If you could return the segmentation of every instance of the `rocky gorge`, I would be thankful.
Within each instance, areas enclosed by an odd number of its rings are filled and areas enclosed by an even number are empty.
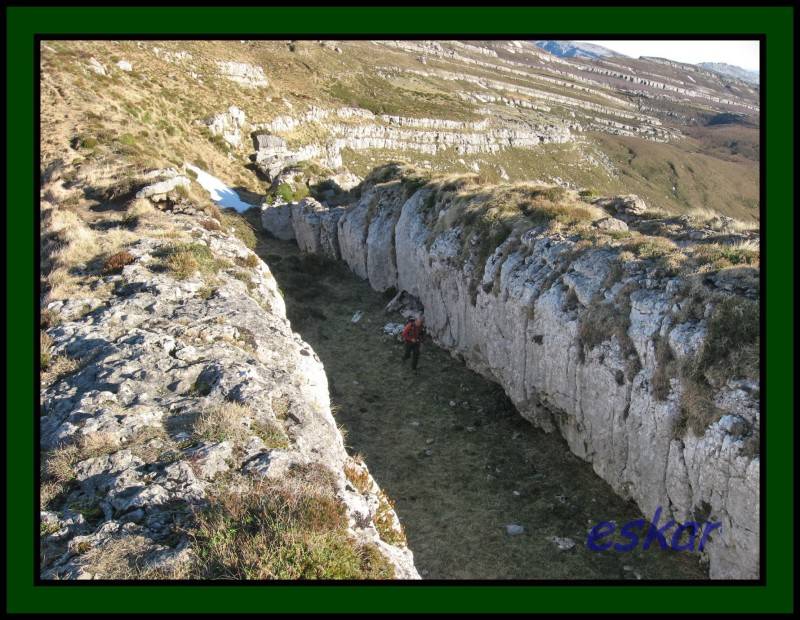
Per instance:
[[[282,238],[295,238],[300,249],[342,260],[374,289],[414,296],[424,308],[427,328],[435,341],[471,368],[501,385],[521,415],[544,430],[560,432],[574,454],[591,463],[595,471],[622,497],[633,499],[646,516],[661,508],[665,516],[680,522],[714,519],[723,524],[704,549],[711,578],[752,578],[758,576],[759,423],[758,376],[716,376],[702,382],[705,400],[690,400],[699,387],[675,369],[696,364],[706,367],[719,332],[723,312],[730,311],[742,321],[757,321],[757,316],[739,314],[746,308],[752,313],[754,290],[743,273],[710,274],[692,289],[688,280],[631,254],[621,255],[620,243],[589,245],[578,237],[543,226],[521,230],[485,249],[458,218],[451,227],[436,224],[447,220],[451,206],[440,186],[415,186],[396,169],[363,182],[360,199],[349,207],[329,209],[310,198],[289,206],[263,208],[262,225]],[[606,217],[622,229],[637,226],[635,201],[617,201],[616,217]],[[714,415],[699,422],[685,418],[694,408],[710,407]],[[275,211],[283,213],[276,227]]]
[[[39,401],[39,576],[44,579],[749,579],[758,577],[761,400],[759,379],[758,88],[652,59],[573,60],[553,56],[527,41],[79,41],[42,43]],[[698,553],[590,548],[593,527],[653,518],[717,526]],[[422,312],[428,323],[420,374],[403,367],[398,333],[406,316]]]

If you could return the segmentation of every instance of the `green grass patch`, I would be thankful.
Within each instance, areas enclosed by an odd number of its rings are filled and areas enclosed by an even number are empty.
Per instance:
[[[197,523],[189,532],[195,559],[191,573],[205,579],[385,579],[394,577],[393,566],[375,549],[350,539],[347,534],[347,520],[343,504],[329,490],[294,483],[291,479],[278,482],[257,482],[243,492],[223,490],[214,497],[208,508],[198,515]]]
[[[222,268],[229,266],[228,262],[217,258],[206,244],[198,243],[177,244],[167,249],[164,256],[166,266],[177,279],[185,279],[198,272],[205,274],[215,274]]]

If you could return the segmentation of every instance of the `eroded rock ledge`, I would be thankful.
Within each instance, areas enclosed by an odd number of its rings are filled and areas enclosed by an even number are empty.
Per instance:
[[[448,197],[430,186],[410,187],[400,175],[383,175],[369,177],[360,188],[360,200],[345,209],[327,209],[312,199],[264,211],[263,226],[285,238],[295,237],[301,249],[341,259],[377,290],[397,289],[417,297],[424,305],[427,327],[435,341],[474,369],[503,386],[523,417],[546,430],[559,430],[574,453],[592,463],[594,470],[623,497],[633,499],[648,518],[661,506],[665,519],[721,521],[722,530],[711,538],[705,552],[711,578],[755,578],[758,574],[759,473],[758,438],[760,414],[757,377],[714,376],[704,365],[724,334],[720,332],[724,312],[740,322],[757,320],[757,294],[749,277],[731,268],[692,279],[669,273],[646,257],[658,240],[638,240],[648,250],[626,256],[620,243],[593,244],[545,226],[510,235],[481,259],[480,237],[467,237],[466,224],[436,225],[448,219]],[[696,383],[682,377],[693,368],[706,375]],[[687,420],[702,410],[710,417]]]
[[[41,387],[41,447],[43,452],[42,575],[44,579],[308,577],[419,578],[396,515],[363,463],[348,456],[331,411],[325,370],[311,347],[290,329],[281,295],[269,270],[240,240],[198,214],[171,214],[175,229],[163,238],[144,237],[127,249],[120,272],[102,277],[104,287],[114,289],[109,299],[60,299],[47,305],[48,316],[57,317],[46,331],[52,359],[69,360],[74,372],[48,378]],[[251,509],[230,523],[235,532],[262,517],[269,507],[287,515],[283,525],[296,528],[292,552],[305,563],[275,559],[272,565],[247,555],[242,537],[229,539],[230,566],[212,547],[226,544],[224,538],[209,542],[212,527],[237,509],[237,492]],[[181,252],[191,254],[202,268],[182,272]],[[181,235],[188,235],[190,243],[177,243]],[[320,548],[332,552],[327,556],[314,554]]]

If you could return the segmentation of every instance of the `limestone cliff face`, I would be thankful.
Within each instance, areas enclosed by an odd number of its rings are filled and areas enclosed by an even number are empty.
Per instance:
[[[672,377],[666,396],[655,397],[652,380],[659,369],[657,342],[662,339],[678,362],[695,354],[706,337],[708,310],[703,320],[679,322],[674,311],[686,302],[679,279],[658,277],[631,263],[617,278],[609,278],[613,254],[599,247],[573,257],[576,241],[544,229],[531,229],[519,238],[510,238],[490,255],[482,272],[476,272],[473,261],[463,259],[460,227],[434,235],[426,218],[432,197],[428,189],[420,189],[407,200],[398,192],[396,182],[363,188],[361,199],[338,218],[338,244],[342,259],[377,291],[393,287],[417,297],[423,303],[427,327],[436,342],[464,360],[470,367],[501,384],[523,417],[548,431],[559,430],[574,453],[592,463],[594,470],[622,496],[633,499],[648,518],[661,506],[664,514],[681,521],[713,519],[723,524],[706,548],[711,578],[752,578],[758,575],[759,458],[746,449],[745,437],[759,428],[758,383],[732,380],[714,389],[713,400],[723,416],[700,435],[679,428],[681,381]],[[596,304],[609,304],[627,320],[627,337],[609,333],[590,349],[581,342],[580,323]],[[307,228],[303,215],[292,222],[297,234]]]
[[[176,228],[222,261],[211,286],[200,272],[181,280],[163,266],[162,257],[174,242],[164,238],[143,238],[129,248],[130,262],[119,274],[104,278],[115,291],[107,301],[82,299],[55,301],[47,309],[60,315],[60,323],[48,329],[53,354],[81,360],[78,371],[42,387],[41,446],[47,456],[102,438],[102,450],[91,456],[81,455],[70,470],[76,472],[65,509],[53,508],[43,511],[42,576],[47,579],[110,577],[91,557],[108,553],[112,544],[132,544],[144,568],[168,573],[182,563],[191,561],[191,520],[184,523],[187,531],[170,527],[179,514],[186,518],[208,504],[213,489],[228,480],[282,480],[292,471],[318,465],[332,472],[336,496],[346,510],[348,536],[382,554],[394,568],[396,578],[419,578],[409,549],[383,541],[374,522],[379,509],[383,526],[399,527],[399,522],[364,465],[349,458],[331,411],[325,370],[312,348],[291,330],[282,298],[268,267],[232,235],[200,226],[201,217],[173,215]],[[241,416],[233,421],[239,440],[199,438],[193,434],[192,420],[227,403],[242,404]],[[286,440],[270,444],[257,429],[268,427]],[[93,518],[69,506],[99,506]],[[345,474],[347,468],[361,470],[357,486]],[[320,251],[321,245],[307,246],[307,250]]]

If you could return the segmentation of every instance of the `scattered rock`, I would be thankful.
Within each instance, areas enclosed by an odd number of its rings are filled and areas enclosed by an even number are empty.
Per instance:
[[[401,323],[387,323],[383,328],[384,334],[397,338],[401,335],[404,327]]]
[[[555,544],[560,551],[564,551],[572,549],[576,544],[576,542],[570,538],[553,536],[548,539]]]
[[[99,75],[103,76],[107,76],[107,70],[105,66],[92,56],[89,61],[87,67],[93,72]]]
[[[606,217],[594,222],[594,226],[603,230],[616,231],[628,231],[628,225],[624,221],[611,217]]]
[[[236,62],[228,62],[218,61],[217,64],[222,76],[237,83],[242,86],[250,88],[258,88],[268,86],[268,82],[261,67],[246,63]]]

